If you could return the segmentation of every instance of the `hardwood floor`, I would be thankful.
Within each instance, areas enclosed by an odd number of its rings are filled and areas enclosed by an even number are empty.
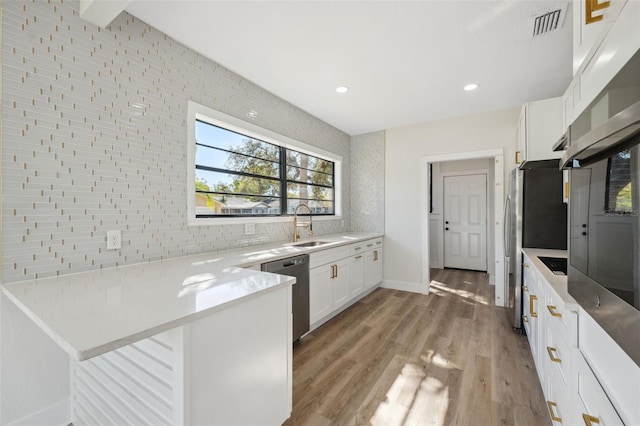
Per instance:
[[[485,273],[449,270],[432,270],[431,295],[422,295],[386,289],[378,289],[323,326],[303,338],[294,349],[293,368],[293,414],[284,425],[549,425],[550,421],[526,338],[510,328],[504,308],[494,307],[493,286],[489,285]]]

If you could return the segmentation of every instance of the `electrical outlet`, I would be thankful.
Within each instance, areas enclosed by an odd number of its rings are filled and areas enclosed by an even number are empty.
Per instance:
[[[254,235],[255,233],[255,224],[251,223],[247,223],[246,225],[245,223],[245,235]]]
[[[107,250],[113,250],[120,249],[122,240],[121,239],[121,232],[122,231],[118,230],[107,231]]]

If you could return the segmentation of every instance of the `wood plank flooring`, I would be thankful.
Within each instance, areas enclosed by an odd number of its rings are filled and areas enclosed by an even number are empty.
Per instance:
[[[294,349],[293,366],[293,414],[285,425],[524,425],[549,425],[550,421],[526,338],[511,329],[504,308],[494,307],[493,289],[484,273],[452,270],[432,270],[431,294],[422,295],[385,289],[378,289],[323,326],[303,338]]]

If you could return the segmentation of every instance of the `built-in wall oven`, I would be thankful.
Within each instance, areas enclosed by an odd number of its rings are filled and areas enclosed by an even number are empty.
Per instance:
[[[640,367],[640,52],[634,56],[605,89],[570,127],[570,144],[560,164],[570,169],[568,290],[580,305],[620,346]]]

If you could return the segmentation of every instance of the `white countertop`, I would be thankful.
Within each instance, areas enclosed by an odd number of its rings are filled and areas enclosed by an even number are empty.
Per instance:
[[[578,305],[574,298],[568,293],[567,276],[553,274],[542,262],[538,257],[554,257],[567,258],[567,251],[565,250],[539,249],[533,248],[523,248],[522,252],[528,257],[532,264],[541,274],[564,303],[567,308],[573,311],[578,311]]]
[[[288,243],[278,243],[223,252],[215,252],[49,278],[6,284],[2,286],[2,292],[76,360],[85,360],[192,321],[238,303],[260,293],[295,283],[294,278],[242,268],[301,254],[308,253],[381,236],[381,234],[351,233],[317,237],[312,239],[330,242],[322,246],[307,248],[295,247]]]

